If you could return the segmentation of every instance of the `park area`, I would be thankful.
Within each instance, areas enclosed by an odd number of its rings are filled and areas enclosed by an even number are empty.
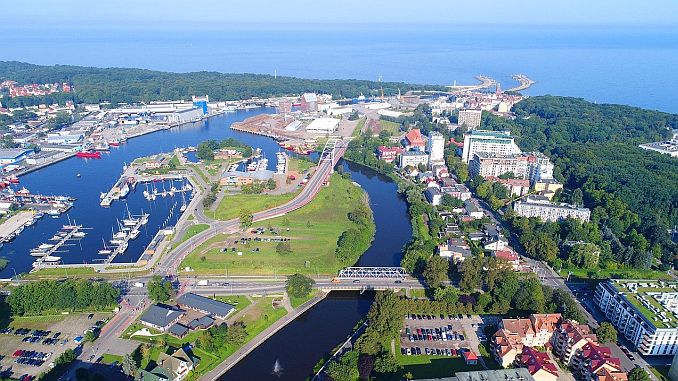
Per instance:
[[[362,203],[367,206],[367,200],[364,191],[350,180],[334,173],[331,178],[329,186],[322,189],[316,197],[307,205],[284,216],[256,223],[241,234],[223,235],[212,238],[194,250],[182,263],[181,269],[189,267],[194,274],[224,274],[226,270],[229,275],[279,275],[301,273],[310,275],[323,274],[335,274],[337,270],[346,265],[337,259],[335,253],[339,237],[347,230],[360,230],[360,234],[367,237],[354,254],[355,258],[367,249],[375,228],[370,216],[369,226],[365,228],[349,219],[349,213]],[[258,203],[274,206],[280,202],[277,196],[243,195],[237,199],[245,200],[249,197],[257,197]],[[232,207],[236,216],[243,204],[234,202]]]

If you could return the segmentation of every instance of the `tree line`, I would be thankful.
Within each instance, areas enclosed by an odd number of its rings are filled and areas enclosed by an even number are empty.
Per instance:
[[[70,280],[62,281],[42,280],[40,281],[27,283],[14,288],[6,300],[10,307],[13,315],[21,316],[40,315],[48,313],[53,313],[91,310],[101,310],[117,305],[120,292],[109,283],[84,280]]]
[[[398,82],[380,82],[364,80],[321,80],[257,74],[229,74],[214,72],[175,73],[131,68],[99,68],[64,65],[43,66],[11,61],[0,62],[0,80],[11,79],[21,83],[34,83],[67,82],[74,85],[74,93],[79,102],[92,103],[107,102],[118,103],[145,102],[154,100],[189,99],[193,95],[209,94],[211,100],[236,100],[257,97],[261,98],[311,92],[330,94],[337,99],[357,97],[361,94],[370,94],[377,89],[383,89],[385,95],[393,95],[411,90],[444,90],[444,86],[410,84]]]

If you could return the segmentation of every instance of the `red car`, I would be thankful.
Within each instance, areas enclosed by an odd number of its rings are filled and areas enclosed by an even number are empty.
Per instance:
[[[17,350],[11,355],[14,357],[21,357],[23,355],[24,351],[22,350]]]

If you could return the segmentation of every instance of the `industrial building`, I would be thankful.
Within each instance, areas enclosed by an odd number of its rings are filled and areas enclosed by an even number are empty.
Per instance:
[[[187,109],[179,110],[167,115],[167,123],[185,123],[197,121],[202,119],[203,115],[203,110],[198,108],[191,108]]]
[[[19,163],[23,160],[29,155],[34,152],[33,150],[23,149],[10,149],[0,148],[0,165],[7,165]]]
[[[620,334],[633,343],[639,352],[644,355],[674,355],[678,353],[678,282],[642,280],[619,280],[615,279],[598,284],[594,297],[594,301],[600,309],[617,329]]]
[[[335,132],[338,128],[340,120],[333,118],[317,118],[310,123],[306,128],[307,133],[312,133],[331,134]]]

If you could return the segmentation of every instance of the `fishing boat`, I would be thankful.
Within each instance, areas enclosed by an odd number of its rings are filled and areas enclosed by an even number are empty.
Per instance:
[[[97,143],[94,148],[97,151],[108,151],[109,149],[109,144],[105,141],[101,141]]]
[[[83,158],[94,158],[98,159],[101,158],[101,152],[93,150],[82,150],[84,151],[79,151],[76,153],[76,157]]]
[[[120,141],[117,139],[113,139],[108,142],[108,144],[109,146],[114,147],[119,147],[120,145]]]

